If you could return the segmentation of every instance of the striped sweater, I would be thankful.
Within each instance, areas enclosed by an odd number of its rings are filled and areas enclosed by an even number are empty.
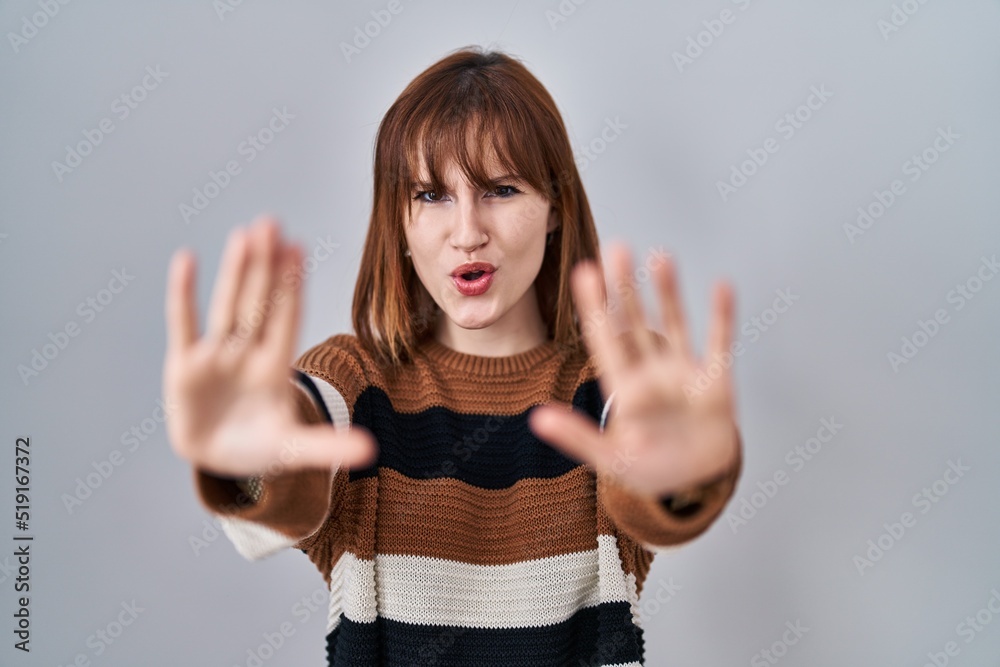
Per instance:
[[[302,417],[310,423],[329,422],[341,429],[357,423],[372,431],[379,445],[377,460],[368,468],[277,472],[254,487],[194,469],[198,499],[218,517],[239,553],[252,561],[288,547],[301,549],[319,570],[330,591],[326,641],[329,666],[556,666],[643,665],[644,643],[638,600],[656,549],[692,540],[710,526],[731,496],[742,466],[742,454],[729,474],[706,486],[704,498],[693,513],[673,511],[657,499],[636,495],[536,438],[526,422],[530,407],[551,401],[569,403],[604,427],[613,396],[605,403],[597,384],[595,359],[550,340],[528,351],[504,357],[485,357],[458,352],[428,338],[412,362],[394,370],[378,366],[352,334],[337,334],[306,352],[295,362],[295,392]]]

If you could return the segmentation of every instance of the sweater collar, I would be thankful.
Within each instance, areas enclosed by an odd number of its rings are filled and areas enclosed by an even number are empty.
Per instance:
[[[499,376],[528,371],[554,356],[562,347],[552,339],[548,339],[534,348],[508,356],[484,356],[460,352],[445,346],[432,337],[420,344],[420,349],[428,359],[437,364],[443,365],[466,373],[485,376]]]

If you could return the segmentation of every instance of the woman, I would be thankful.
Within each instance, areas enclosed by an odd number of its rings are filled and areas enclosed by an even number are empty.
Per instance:
[[[415,78],[386,113],[376,139],[373,210],[353,302],[353,334],[334,335],[297,358],[289,381],[299,322],[302,250],[282,240],[275,222],[266,217],[230,235],[212,297],[205,334],[198,338],[193,256],[180,250],[171,263],[167,298],[168,346],[164,370],[164,394],[178,406],[167,425],[173,449],[193,465],[199,499],[220,518],[239,552],[253,560],[287,547],[302,549],[315,564],[331,590],[327,653],[330,665],[638,665],[645,658],[638,600],[655,548],[689,541],[709,528],[733,492],[742,461],[729,373],[706,374],[692,356],[671,262],[663,257],[652,268],[665,318],[666,338],[647,328],[627,251],[616,247],[612,269],[623,307],[606,306],[596,232],[563,123],[549,94],[521,63],[503,54],[464,49],[447,56]],[[715,362],[728,351],[733,309],[731,290],[718,288],[707,357]]]

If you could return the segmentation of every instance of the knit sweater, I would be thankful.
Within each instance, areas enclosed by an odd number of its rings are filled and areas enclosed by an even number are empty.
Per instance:
[[[720,514],[732,494],[742,466],[742,451],[729,473],[706,485],[696,511],[673,511],[659,499],[638,495],[538,439],[526,423],[531,407],[552,401],[569,403],[604,428],[613,395],[605,402],[598,387],[595,358],[549,340],[528,351],[500,358],[460,353],[430,338],[421,344],[412,362],[394,370],[378,366],[352,334],[338,334],[307,351],[294,364],[295,395],[302,419],[310,423],[330,422],[338,429],[360,424],[371,431],[380,445],[376,461],[368,468],[279,472],[264,477],[257,489],[194,468],[195,484],[200,501],[217,516],[240,554],[252,561],[289,547],[302,550],[322,574],[330,593],[326,642],[329,665],[390,666],[641,666],[644,659],[643,629],[638,600],[656,550],[689,541],[704,532]]]

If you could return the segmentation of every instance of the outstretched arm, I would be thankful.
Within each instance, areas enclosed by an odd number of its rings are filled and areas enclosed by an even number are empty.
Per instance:
[[[652,270],[663,312],[666,337],[648,328],[637,292],[631,282],[632,265],[628,250],[617,245],[612,253],[614,284],[621,286],[622,306],[611,310],[605,305],[604,282],[598,263],[583,261],[573,271],[572,286],[586,346],[597,362],[602,395],[614,398],[606,428],[595,426],[591,419],[557,405],[538,406],[529,417],[532,429],[545,440],[595,469],[610,513],[621,518],[625,528],[650,545],[671,543],[705,530],[731,495],[742,465],[740,437],[736,422],[730,369],[718,363],[729,350],[733,317],[733,294],[727,283],[717,287],[705,361],[694,359],[680,301],[673,263],[668,258]],[[611,328],[611,318],[616,318],[623,331],[616,335]]]

